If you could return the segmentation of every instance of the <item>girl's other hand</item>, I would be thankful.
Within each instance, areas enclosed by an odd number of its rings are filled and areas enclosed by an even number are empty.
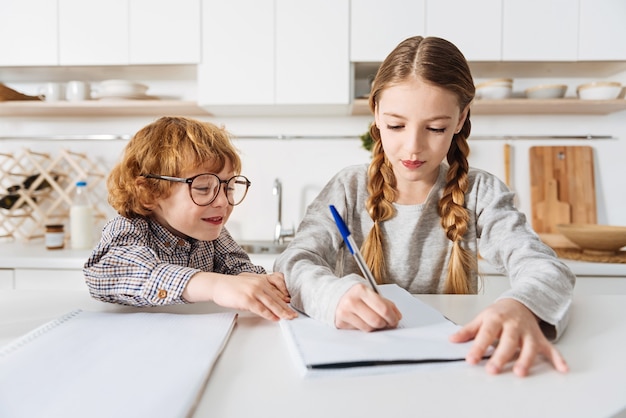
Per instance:
[[[396,328],[402,316],[400,312],[393,302],[380,296],[370,288],[364,284],[357,284],[348,290],[339,301],[335,315],[335,327],[342,329],[358,329],[364,331],[371,331],[386,328]]]
[[[568,372],[567,363],[558,351],[547,339],[542,332],[537,318],[530,310],[518,301],[511,299],[501,299],[483,311],[473,320],[450,337],[451,342],[464,342],[474,339],[474,342],[466,358],[467,362],[471,364],[479,363],[488,350],[489,346],[497,342],[497,346],[486,365],[487,371],[492,374],[499,374],[509,362],[514,362],[513,371],[516,375],[523,377],[527,375],[537,355],[543,355],[560,372]]]

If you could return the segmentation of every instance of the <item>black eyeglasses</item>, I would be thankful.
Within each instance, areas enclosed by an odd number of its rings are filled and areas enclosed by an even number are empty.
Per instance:
[[[193,202],[199,206],[208,206],[216,199],[220,191],[222,183],[224,185],[228,203],[232,206],[236,206],[244,200],[251,183],[245,176],[239,175],[232,177],[227,180],[221,180],[217,175],[210,173],[204,173],[188,178],[182,178],[158,175],[150,174],[143,175],[143,177],[168,181],[184,183],[188,184],[190,196]]]

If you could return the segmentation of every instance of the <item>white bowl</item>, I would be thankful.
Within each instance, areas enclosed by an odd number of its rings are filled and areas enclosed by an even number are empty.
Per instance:
[[[525,91],[526,97],[530,99],[548,99],[563,98],[567,90],[567,85],[559,84],[554,84],[552,85],[540,85],[528,88]]]
[[[621,83],[617,82],[600,81],[602,82],[594,82],[581,85],[577,87],[577,94],[580,99],[587,100],[607,100],[616,99],[619,95],[621,93],[622,87]]]
[[[148,89],[148,86],[143,84],[126,80],[120,80],[114,79],[112,80],[105,80],[99,83],[98,95],[101,97],[112,96],[140,96],[144,95]]]
[[[485,85],[476,89],[476,94],[477,98],[482,99],[506,99],[511,97],[512,93],[512,86],[489,85]]]
[[[476,85],[476,99],[491,99],[493,100],[510,98],[512,94],[512,88],[513,80],[509,78],[502,78],[498,79],[495,79],[480,83]]]

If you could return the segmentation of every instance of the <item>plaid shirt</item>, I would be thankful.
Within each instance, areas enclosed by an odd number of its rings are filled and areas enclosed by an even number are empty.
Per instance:
[[[90,293],[94,298],[108,302],[137,306],[151,306],[187,303],[182,297],[182,293],[191,277],[201,271],[235,275],[245,272],[264,274],[265,270],[260,266],[253,265],[248,256],[224,228],[217,239],[213,241],[184,240],[174,235],[151,218],[128,218],[117,216],[108,222],[103,229],[101,240],[85,264],[83,271]]]

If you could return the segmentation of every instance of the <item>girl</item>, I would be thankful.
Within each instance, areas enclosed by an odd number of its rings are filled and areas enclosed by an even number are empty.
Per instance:
[[[281,273],[267,274],[262,267],[253,265],[249,258],[224,227],[234,207],[245,198],[250,182],[241,173],[241,161],[226,132],[211,124],[180,117],[163,117],[141,129],[126,146],[122,160],[113,169],[108,179],[109,204],[120,214],[105,225],[101,240],[83,268],[87,284],[93,297],[104,301],[139,306],[209,301],[231,308],[248,310],[270,320],[293,318],[297,314],[288,306],[289,296]]]
[[[348,167],[340,172],[328,183],[308,209],[294,240],[275,263],[275,270],[284,272],[292,305],[311,316],[339,328],[354,328],[367,331],[397,326],[401,314],[392,302],[381,297],[367,286],[350,254],[345,248],[328,207],[333,203],[345,221],[378,283],[396,283],[412,293],[445,293],[474,294],[478,290],[477,253],[509,276],[512,288],[450,338],[456,343],[475,339],[466,361],[477,364],[493,342],[500,341],[486,366],[489,372],[498,373],[515,357],[514,372],[521,376],[526,375],[537,354],[545,355],[559,371],[566,372],[568,368],[563,358],[547,339],[558,339],[567,324],[575,277],[536,236],[521,213],[513,207],[513,195],[503,183],[489,173],[468,167],[468,138],[471,130],[470,105],[476,93],[467,61],[455,46],[440,38],[413,37],[401,42],[382,64],[373,82],[369,103],[375,118],[369,132],[374,140],[370,165]]]

